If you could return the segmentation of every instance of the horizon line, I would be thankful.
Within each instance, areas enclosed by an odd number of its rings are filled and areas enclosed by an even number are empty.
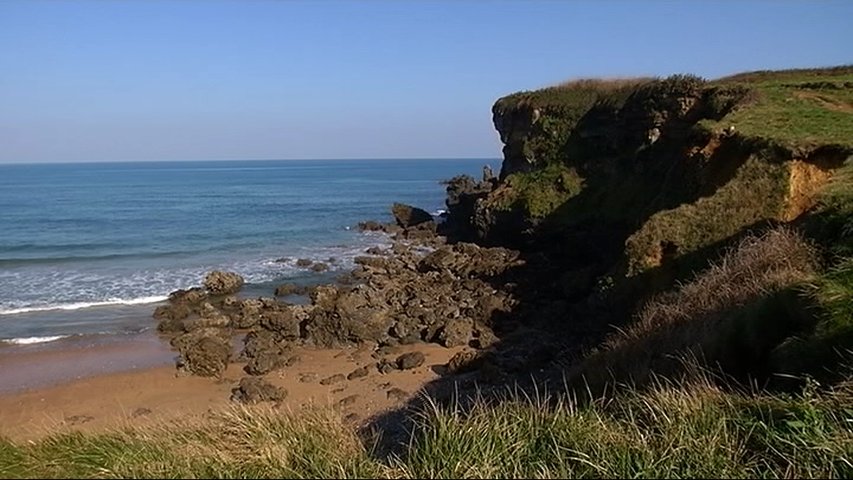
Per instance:
[[[9,165],[53,165],[76,164],[99,164],[122,163],[160,163],[203,162],[264,162],[287,161],[362,161],[367,160],[390,161],[394,160],[403,161],[426,160],[503,160],[502,156],[489,157],[485,156],[456,157],[448,156],[446,157],[358,157],[336,158],[269,158],[239,159],[183,159],[177,160],[173,159],[165,160],[105,160],[67,161],[18,161],[6,162],[0,161],[0,166]]]

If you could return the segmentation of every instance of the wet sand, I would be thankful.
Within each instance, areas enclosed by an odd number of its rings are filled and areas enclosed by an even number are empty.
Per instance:
[[[40,344],[13,346],[3,346],[0,350],[0,394],[5,394],[54,385],[97,375],[136,370],[173,364],[176,354],[171,348],[152,331],[135,335],[102,337],[96,336],[66,339],[54,342]]]
[[[16,441],[36,440],[50,434],[78,430],[91,432],[180,418],[205,415],[208,411],[228,407],[232,390],[245,374],[240,363],[231,364],[222,379],[178,375],[173,364],[174,352],[153,333],[132,340],[54,349],[32,349],[14,354],[0,351],[0,435]],[[419,344],[399,347],[399,351],[385,356],[391,360],[401,353],[419,350],[426,356],[425,364],[414,369],[380,374],[375,367],[377,361],[366,348],[327,349],[299,348],[293,352],[301,359],[294,364],[266,375],[267,380],[286,389],[289,393],[279,407],[296,411],[308,405],[326,406],[337,409],[348,422],[357,423],[406,400],[396,389],[412,394],[425,384],[439,376],[437,372],[460,348],[449,349],[434,344]],[[368,376],[323,385],[320,381],[337,374],[345,376],[362,366],[368,366]]]

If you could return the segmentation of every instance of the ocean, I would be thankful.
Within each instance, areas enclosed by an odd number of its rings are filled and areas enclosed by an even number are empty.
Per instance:
[[[485,164],[498,171],[499,159],[359,160],[166,162],[0,165],[0,348],[49,342],[83,336],[118,336],[138,333],[155,328],[152,312],[174,290],[200,285],[206,272],[216,269],[234,271],[246,278],[243,296],[271,295],[275,285],[285,282],[310,283],[330,280],[353,265],[352,259],[371,246],[391,243],[385,234],[358,231],[357,223],[366,220],[393,221],[390,210],[393,201],[414,205],[436,214],[445,207],[445,191],[441,181],[463,173],[479,178]],[[330,272],[318,273],[295,265],[300,257],[330,263]]]

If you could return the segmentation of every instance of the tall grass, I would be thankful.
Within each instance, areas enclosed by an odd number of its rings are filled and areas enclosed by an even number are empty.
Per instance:
[[[745,370],[751,374],[762,369],[763,357],[787,336],[801,327],[802,318],[798,309],[798,288],[817,277],[818,263],[815,249],[793,230],[780,227],[758,235],[747,236],[709,268],[699,273],[690,281],[652,299],[640,310],[634,323],[609,337],[601,348],[570,369],[571,382],[584,382],[596,391],[613,381],[630,381],[643,386],[654,373],[677,378],[684,373],[678,358],[686,354],[728,371]]]
[[[645,478],[844,477],[853,473],[853,431],[850,424],[853,411],[837,408],[850,400],[849,388],[819,396],[809,393],[788,398],[723,392],[703,379],[695,383],[678,386],[660,385],[644,394],[628,389],[612,400],[589,403],[582,407],[564,398],[553,402],[541,397],[533,402],[517,399],[493,407],[480,403],[469,412],[435,407],[422,421],[422,428],[399,468],[411,478]]]
[[[366,478],[385,476],[386,467],[370,459],[370,451],[360,440],[355,430],[344,425],[336,411],[316,409],[298,414],[275,411],[268,407],[235,407],[209,415],[205,419],[140,428],[127,428],[101,434],[72,433],[56,435],[34,444],[20,446],[7,441],[0,441],[0,476],[8,478]]]
[[[64,434],[24,446],[0,440],[0,476],[14,478],[567,478],[705,477],[806,478],[849,478],[853,473],[853,389],[846,383],[827,393],[807,388],[803,393],[788,396],[725,392],[700,378],[691,383],[677,385],[658,382],[654,388],[642,392],[625,388],[610,399],[579,403],[566,396],[509,394],[502,403],[477,402],[471,407],[429,405],[417,418],[417,426],[404,453],[384,460],[372,456],[370,447],[360,443],[353,429],[342,424],[333,411],[316,411],[304,417],[262,409],[232,408],[195,424],[167,425],[145,429],[126,429],[104,434]]]

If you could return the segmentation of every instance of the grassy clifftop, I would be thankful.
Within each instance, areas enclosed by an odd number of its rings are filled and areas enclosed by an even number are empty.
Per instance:
[[[601,270],[618,269],[624,274],[635,275],[661,266],[668,261],[718,244],[762,222],[791,222],[815,205],[818,192],[853,150],[853,66],[835,68],[747,73],[711,81],[687,74],[661,79],[580,80],[541,90],[516,93],[499,99],[493,107],[493,121],[505,145],[501,179],[496,189],[479,200],[472,219],[478,238],[493,243],[517,242],[542,230],[570,230],[576,249],[587,249],[584,238],[610,238],[609,250],[600,254]]]

